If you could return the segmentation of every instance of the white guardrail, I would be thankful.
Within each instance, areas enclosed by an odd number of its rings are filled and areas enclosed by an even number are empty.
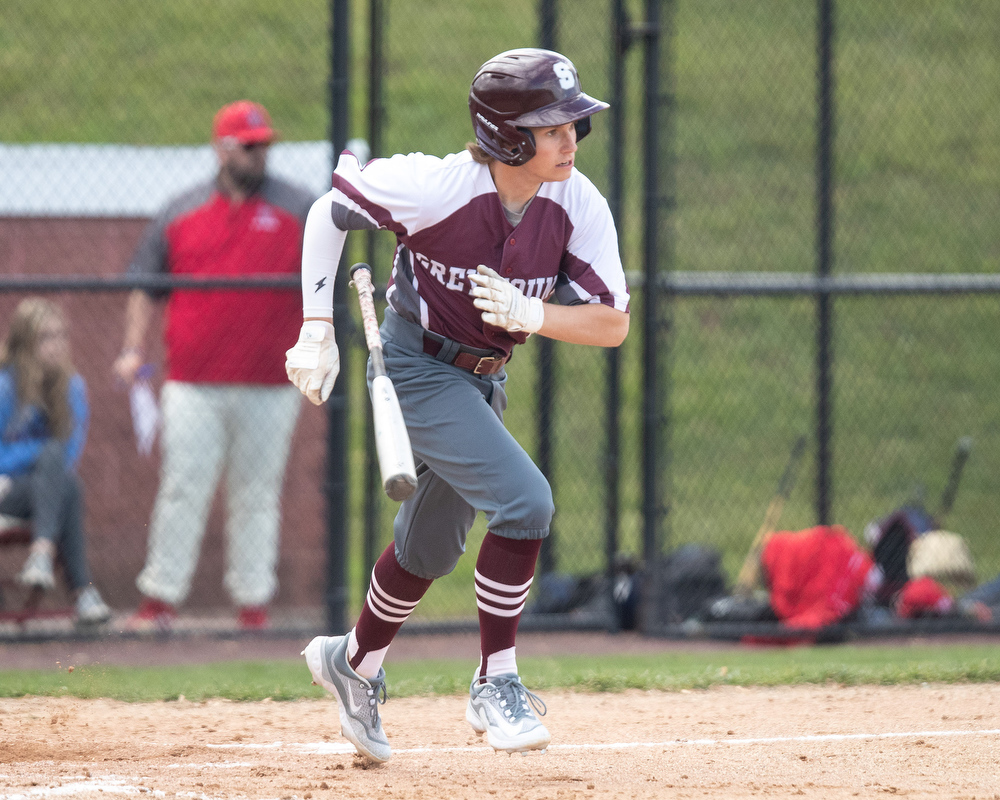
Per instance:
[[[199,181],[207,179],[216,172],[216,160],[210,145],[192,146],[137,146],[113,144],[34,143],[28,144],[0,143],[0,217],[151,217],[170,199]],[[272,173],[297,183],[318,196],[329,190],[333,171],[332,146],[329,142],[279,142],[272,147],[268,166]],[[368,159],[368,144],[362,139],[353,139],[346,146],[364,162]]]

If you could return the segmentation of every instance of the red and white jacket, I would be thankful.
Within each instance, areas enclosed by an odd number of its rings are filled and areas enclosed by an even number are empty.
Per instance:
[[[132,275],[170,273],[174,275],[229,276],[299,272],[304,222],[314,198],[306,191],[277,178],[267,177],[260,191],[237,205],[217,190],[214,180],[198,185],[169,203],[150,223],[127,271]],[[302,317],[298,290],[207,290],[178,289],[170,293],[166,311],[167,379],[200,383],[286,384],[285,349],[296,340]]]

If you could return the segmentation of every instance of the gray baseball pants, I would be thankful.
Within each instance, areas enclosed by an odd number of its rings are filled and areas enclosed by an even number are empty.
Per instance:
[[[402,503],[393,525],[397,561],[407,571],[424,579],[435,579],[451,572],[464,552],[467,535],[479,510],[485,513],[490,532],[510,539],[539,539],[547,536],[554,509],[549,482],[501,421],[507,404],[504,370],[492,376],[479,376],[423,353],[423,329],[387,308],[381,330],[386,367],[396,390],[413,449],[419,486],[413,496]],[[369,381],[373,378],[369,364]]]

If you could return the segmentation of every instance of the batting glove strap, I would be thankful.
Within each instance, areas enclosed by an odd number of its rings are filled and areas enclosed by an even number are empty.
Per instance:
[[[481,310],[481,317],[485,323],[506,329],[511,332],[535,333],[541,328],[544,321],[544,305],[540,298],[527,298],[521,290],[490,268],[480,264],[477,273],[470,274],[469,278],[475,284],[471,292],[475,307]]]
[[[331,323],[324,321],[308,321],[303,323],[298,340],[294,347],[286,351],[286,372],[290,381],[315,405],[320,405],[328,399],[339,373],[340,365],[339,349],[335,340],[335,330]]]

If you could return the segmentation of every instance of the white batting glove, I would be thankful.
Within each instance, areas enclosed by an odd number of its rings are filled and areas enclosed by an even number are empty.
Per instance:
[[[340,365],[339,349],[336,343],[334,327],[330,322],[319,320],[311,320],[303,323],[298,340],[294,347],[286,351],[286,372],[290,381],[315,405],[320,405],[328,399],[339,373]]]
[[[489,267],[480,264],[477,273],[470,273],[469,278],[475,285],[471,292],[472,296],[476,298],[474,306],[482,311],[482,320],[488,324],[500,327],[512,332],[522,331],[535,334],[541,327],[544,319],[544,305],[540,298],[528,298],[520,290]]]

